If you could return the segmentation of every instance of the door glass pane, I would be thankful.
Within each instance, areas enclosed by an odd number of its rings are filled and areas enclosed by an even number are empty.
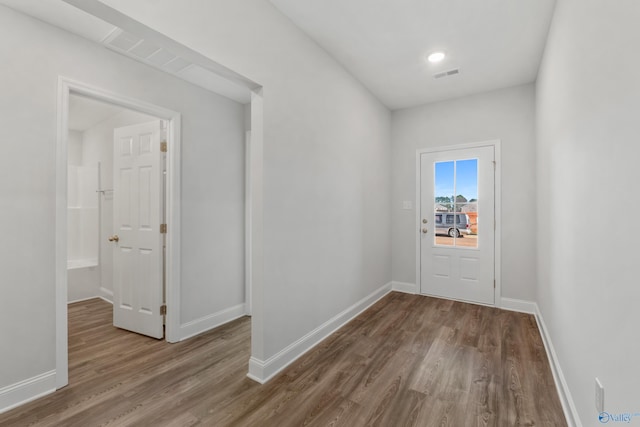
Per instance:
[[[478,210],[478,159],[457,160],[455,169],[456,173],[455,179],[456,193],[456,212],[459,212],[459,230],[461,239],[456,240],[457,246],[472,247],[477,248],[478,244],[477,226]]]
[[[467,247],[478,248],[478,159],[469,159],[435,163],[435,182],[434,227],[434,243],[438,245]]]
[[[450,223],[454,222],[454,214],[455,204],[453,195],[455,191],[455,161],[447,162],[435,162],[435,184],[434,223],[432,227],[435,243],[437,245],[453,246],[455,239],[447,236],[447,231]]]

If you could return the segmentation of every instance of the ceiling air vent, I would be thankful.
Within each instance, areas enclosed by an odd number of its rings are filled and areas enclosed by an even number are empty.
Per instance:
[[[460,70],[458,69],[452,69],[452,70],[441,72],[433,75],[434,79],[438,79],[451,76],[456,75],[460,73]]]
[[[117,50],[126,51],[134,47],[143,40],[132,34],[126,32],[116,27],[102,42],[109,47],[113,48]]]
[[[175,74],[188,67],[191,63],[152,42],[142,39],[119,28],[115,28],[103,41],[104,45],[109,48],[132,58],[170,73]]]

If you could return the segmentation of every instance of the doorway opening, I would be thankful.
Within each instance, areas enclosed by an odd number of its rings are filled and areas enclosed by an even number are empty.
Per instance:
[[[126,319],[117,326],[144,333],[128,326],[152,321],[155,332],[149,335],[172,342],[178,341],[179,316],[180,224],[180,113],[102,90],[60,77],[59,86],[56,204],[56,387],[60,388],[68,383],[67,305],[69,301],[100,297],[111,302],[119,298],[115,305],[126,318],[131,311],[142,317],[136,320]],[[148,284],[154,293],[132,304],[132,295],[122,295],[122,290],[133,284],[130,279],[134,268],[146,270],[137,272],[137,278],[149,276]],[[125,223],[134,208],[144,224],[124,224],[119,231],[129,232],[135,228],[156,236],[150,245],[148,237],[138,234],[130,238],[138,242],[145,241],[142,245],[122,242],[113,228],[118,222]],[[142,156],[128,166],[124,164],[136,153]],[[127,194],[120,202],[116,193]],[[136,254],[136,258],[127,259],[126,254]],[[131,200],[145,201],[131,206]],[[115,156],[119,152],[124,155],[119,161]],[[98,117],[98,123],[87,124]]]
[[[69,130],[67,142],[68,174],[68,242],[68,275],[67,286],[69,303],[94,298],[101,298],[113,305],[114,326],[156,338],[164,338],[162,307],[164,303],[164,235],[161,230],[165,216],[165,190],[166,154],[161,150],[166,144],[166,121],[152,116],[72,94],[69,99]]]

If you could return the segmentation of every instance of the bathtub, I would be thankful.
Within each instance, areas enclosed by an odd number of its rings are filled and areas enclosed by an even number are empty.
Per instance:
[[[98,265],[98,261],[97,257],[92,259],[80,259],[68,260],[67,263],[67,269],[70,270],[86,268],[91,267],[97,267]]]
[[[68,303],[76,302],[93,298],[99,297],[100,279],[100,272],[97,259],[79,259],[77,260],[68,260],[67,263],[68,268],[67,273],[67,299]]]

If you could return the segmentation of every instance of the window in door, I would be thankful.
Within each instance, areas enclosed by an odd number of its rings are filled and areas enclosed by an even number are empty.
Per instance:
[[[435,162],[434,167],[435,171],[434,190],[435,197],[434,210],[434,222],[436,226],[434,237],[434,244],[438,246],[452,246],[472,248],[478,248],[478,219],[479,215],[478,192],[478,159],[465,159],[440,162]]]

